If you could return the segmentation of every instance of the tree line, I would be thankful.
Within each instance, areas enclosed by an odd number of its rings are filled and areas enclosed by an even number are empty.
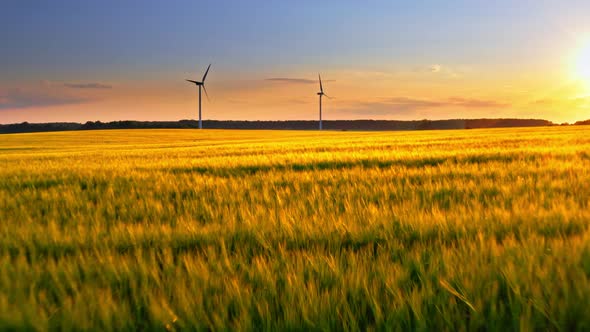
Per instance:
[[[324,121],[324,129],[331,130],[352,130],[381,131],[455,129],[466,129],[508,127],[554,126],[558,124],[542,119],[450,119],[448,120],[415,120],[411,121],[389,120],[330,120]],[[71,122],[37,123],[30,123],[26,122],[0,125],[0,133],[15,133],[80,130],[117,129],[190,129],[197,128],[197,120],[181,120],[179,121],[115,121],[111,122],[89,121],[83,124]],[[317,121],[230,121],[206,120],[202,122],[204,128],[213,129],[263,129],[286,130],[317,130]],[[590,120],[575,122],[575,125],[590,124]]]

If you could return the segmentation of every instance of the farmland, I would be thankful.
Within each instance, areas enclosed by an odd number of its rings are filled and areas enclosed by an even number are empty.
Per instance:
[[[397,132],[233,131],[225,130],[119,130],[0,135],[0,329],[111,329],[363,330],[558,330],[590,330],[590,126]]]

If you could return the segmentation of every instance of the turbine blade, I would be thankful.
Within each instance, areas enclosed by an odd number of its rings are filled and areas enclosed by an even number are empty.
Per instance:
[[[192,80],[185,79],[187,80],[185,81],[191,82],[196,84],[199,82]]]
[[[320,74],[318,74],[320,86],[320,92],[324,93],[323,92],[323,87]]]
[[[325,94],[322,95],[328,98],[328,99],[332,99],[333,98]]]
[[[210,99],[207,92],[205,85],[203,84],[202,86],[208,101],[210,102]]]
[[[211,66],[211,65],[210,63],[203,77],[202,82],[204,83],[209,71],[209,70]]]

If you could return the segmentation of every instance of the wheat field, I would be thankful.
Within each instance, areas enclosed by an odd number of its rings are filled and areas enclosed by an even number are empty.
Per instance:
[[[0,135],[0,329],[35,330],[432,330],[454,331],[473,330],[590,330],[590,126],[446,131],[385,132],[245,131],[203,130],[119,130]]]

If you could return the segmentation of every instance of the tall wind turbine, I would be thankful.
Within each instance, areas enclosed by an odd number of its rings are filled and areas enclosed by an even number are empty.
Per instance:
[[[322,97],[325,96],[328,98],[331,98],[323,92],[323,87],[321,79],[321,77],[318,73],[320,88],[320,92],[317,93],[318,96],[319,94],[319,130],[322,130]]]
[[[199,124],[199,129],[202,129],[201,104],[202,106],[201,97],[201,88],[204,90],[208,100],[209,100],[208,94],[205,87],[205,81],[208,73],[211,66],[211,64],[210,63],[203,77],[201,82],[187,79],[186,81],[193,83],[197,86],[198,86],[199,96],[199,119],[198,126]]]

